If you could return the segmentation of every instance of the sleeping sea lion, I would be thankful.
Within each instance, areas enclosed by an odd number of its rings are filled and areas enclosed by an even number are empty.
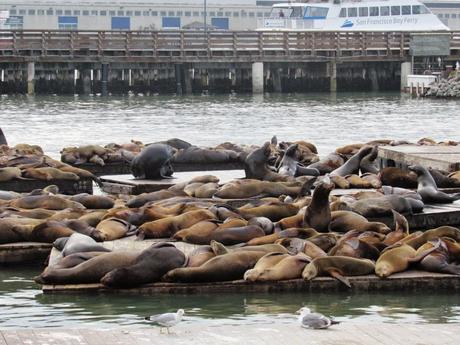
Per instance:
[[[460,193],[455,194],[451,195],[445,193],[438,190],[436,183],[431,175],[426,168],[418,165],[409,166],[409,169],[417,174],[417,182],[418,180],[417,192],[422,196],[422,200],[427,203],[451,203],[455,201],[460,199]]]
[[[268,267],[261,271],[259,275],[255,279],[255,281],[276,281],[300,278],[305,267],[305,266],[311,262],[311,258],[303,253],[299,253],[293,256],[289,255],[283,258],[277,263],[273,267]]]

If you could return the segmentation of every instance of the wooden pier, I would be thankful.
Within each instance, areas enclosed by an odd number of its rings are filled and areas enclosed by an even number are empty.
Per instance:
[[[52,249],[52,244],[47,243],[25,242],[19,242],[21,243],[0,244],[0,264],[10,264],[33,263],[38,263],[42,264],[45,260],[50,254]]]
[[[378,148],[378,157],[381,168],[390,167],[397,167],[406,170],[409,165],[420,165],[429,168],[442,170],[450,172],[460,170],[460,146],[444,146],[438,145],[434,146],[426,145],[402,145],[398,146],[382,146]]]
[[[128,326],[117,326],[110,329],[102,329],[93,327],[43,328],[4,329],[0,331],[0,343],[4,345],[30,344],[37,345],[127,345],[177,345],[181,344],[200,345],[233,344],[270,345],[284,344],[295,345],[327,345],[331,344],[352,345],[457,345],[460,341],[460,323],[433,324],[393,323],[344,321],[326,330],[313,330],[300,327],[293,310],[291,315],[280,315],[276,322],[271,320],[254,324],[246,324],[229,320],[222,322],[214,322],[210,320],[204,320],[197,322],[187,319],[187,310],[183,321],[171,330],[172,334],[160,333],[158,327],[146,324],[142,327]]]
[[[60,194],[65,194],[72,195],[82,193],[87,193],[92,194],[93,190],[93,180],[86,178],[81,178],[77,181],[69,180],[52,180],[48,181],[40,180],[15,180],[4,182],[0,182],[0,190],[10,191],[14,191],[19,193],[23,193],[30,192],[35,189],[42,189],[48,186],[53,184],[58,186]]]

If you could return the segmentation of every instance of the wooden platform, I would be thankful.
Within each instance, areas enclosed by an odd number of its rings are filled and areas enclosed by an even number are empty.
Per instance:
[[[179,163],[174,163],[173,161],[172,165],[175,172],[204,171],[229,170],[239,170],[244,169],[244,164],[239,162],[225,163],[209,163],[205,164]],[[115,175],[122,175],[126,174],[130,175],[131,171],[130,164],[126,162],[121,162],[117,163],[109,163],[103,166],[95,164],[89,163],[74,165],[73,166],[90,171],[96,176]]]
[[[273,345],[285,344],[292,345],[446,345],[458,345],[460,341],[460,323],[432,324],[394,323],[344,321],[326,330],[314,330],[302,328],[298,324],[294,314],[281,314],[275,321],[259,322],[255,324],[246,324],[231,319],[223,321],[205,320],[196,321],[189,318],[185,309],[184,321],[171,329],[172,334],[160,333],[159,328],[146,322],[144,327],[114,325],[109,329],[103,329],[88,325],[85,329],[72,327],[66,328],[4,329],[0,331],[0,343],[6,345],[30,344],[35,345],[136,345],[213,345],[228,344]]]
[[[43,263],[50,253],[52,248],[52,244],[45,243],[27,242],[20,242],[22,243],[0,244],[0,264],[5,264],[30,263]]]
[[[6,182],[0,182],[0,190],[20,192],[21,193],[30,192],[35,189],[41,189],[53,184],[58,186],[60,193],[65,194],[72,195],[82,193],[87,193],[92,194],[93,190],[93,180],[85,178],[81,178],[77,181],[63,180],[53,180],[49,181],[37,180],[14,180]]]
[[[150,180],[136,179],[131,175],[100,176],[103,183],[102,190],[107,193],[114,194],[126,194],[137,195],[143,193],[152,192],[168,188],[176,184],[188,181],[197,176],[209,175],[213,175],[219,178],[221,185],[235,179],[240,178],[244,178],[245,174],[244,170],[216,170],[214,171],[200,171],[178,172],[174,173],[172,179]]]
[[[460,291],[460,276],[420,271],[407,271],[395,274],[386,279],[381,279],[374,275],[348,277],[352,286],[351,290],[338,280],[328,277],[318,277],[308,282],[300,279],[270,282],[248,282],[241,280],[226,282],[202,283],[192,283],[188,284],[178,283],[157,283],[145,285],[141,287],[129,289],[113,289],[107,288],[100,284],[56,285],[43,285],[42,289],[45,294],[66,293],[95,292],[120,294],[153,295],[162,293],[171,294],[188,294],[229,293],[245,293],[286,292],[311,292],[334,291],[412,291],[438,291],[443,290]]]
[[[401,145],[399,146],[380,146],[378,149],[378,157],[381,168],[390,167],[398,167],[404,170],[406,170],[409,165],[421,165],[427,168],[439,169],[450,172],[460,170],[460,146],[453,146]]]

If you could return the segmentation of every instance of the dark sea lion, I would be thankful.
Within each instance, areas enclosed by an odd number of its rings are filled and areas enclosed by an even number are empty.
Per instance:
[[[329,196],[335,185],[327,178],[322,181],[315,189],[310,203],[307,207],[304,215],[303,222],[303,227],[313,228],[319,232],[329,232],[329,225],[331,218],[331,213],[329,201]]]
[[[269,167],[267,163],[271,153],[271,146],[270,142],[265,142],[263,146],[259,148],[252,151],[246,158],[244,162],[245,167],[246,179],[255,179],[269,181],[286,181],[292,179],[292,177],[287,176],[276,173],[272,171]]]
[[[41,208],[27,210],[23,210],[15,208],[9,207],[8,207],[4,209],[4,211],[0,214],[0,218],[3,218],[8,217],[13,215],[27,218],[40,219],[46,219],[54,215],[56,212],[52,210],[40,209]]]
[[[79,203],[72,201],[66,199],[62,197],[53,195],[38,195],[36,196],[27,196],[17,199],[11,201],[9,205],[13,207],[21,208],[26,209],[30,209],[41,208],[51,210],[62,210],[67,208],[80,209],[85,209],[85,207]]]
[[[4,244],[18,242],[27,242],[32,241],[32,234],[34,227],[43,221],[40,220],[25,218],[8,217],[6,218],[0,218],[0,244]]]
[[[374,272],[375,266],[374,261],[367,259],[361,259],[343,256],[327,256],[325,257],[320,257],[316,258],[306,266],[302,273],[303,280],[309,281],[318,276],[325,275],[329,275],[337,279],[349,287],[352,287],[346,276],[366,275]]]
[[[317,169],[320,173],[322,175],[330,173],[341,166],[345,163],[345,159],[340,154],[336,153],[330,153],[329,155],[322,159],[321,159],[317,162],[311,164],[306,167],[312,169]]]
[[[385,278],[389,276],[394,273],[401,272],[407,269],[410,263],[418,262],[426,256],[438,248],[440,244],[440,241],[436,246],[419,253],[412,247],[408,244],[404,244],[394,245],[384,250],[378,259],[375,265],[375,274],[381,278]]]
[[[203,245],[205,246],[200,246],[193,250],[188,256],[187,267],[198,267],[200,266],[212,258],[216,256],[216,255],[210,245]]]
[[[52,243],[58,239],[62,237],[69,237],[76,232],[67,226],[63,221],[52,220],[48,220],[34,227],[31,233],[31,240],[37,242],[48,243]]]
[[[70,197],[70,200],[75,201],[81,204],[87,208],[88,209],[109,209],[113,207],[114,207],[114,200],[111,198],[107,196],[99,195],[92,195],[84,193],[85,194],[80,194]]]
[[[376,145],[377,146],[373,146],[371,151],[361,159],[360,164],[359,166],[362,174],[368,173],[377,174],[379,173],[379,170],[375,162],[378,152],[378,146]]]
[[[126,204],[127,207],[134,208],[141,207],[147,203],[152,201],[156,201],[171,198],[180,195],[184,195],[186,194],[182,191],[183,192],[178,192],[167,190],[162,190],[154,192],[146,193],[145,193],[135,196],[129,200]]]
[[[344,176],[352,174],[356,174],[359,172],[360,164],[361,160],[372,151],[373,147],[371,146],[364,146],[355,154],[340,167],[331,172],[330,175],[332,176],[336,175],[344,177]]]
[[[377,260],[381,252],[373,245],[361,240],[357,237],[360,232],[353,230],[348,233],[343,235],[337,242],[335,246],[329,250],[328,255],[331,256],[347,256],[357,258],[362,258],[366,259]]]
[[[255,251],[237,251],[226,254],[217,256],[198,267],[177,268],[170,271],[162,278],[166,281],[175,282],[189,283],[208,282],[227,281],[243,279],[245,272],[249,269],[253,268],[259,259],[266,254],[265,252]]]
[[[282,260],[290,256],[289,254],[276,252],[271,252],[273,253],[268,253],[259,259],[253,269],[247,270],[244,275],[244,280],[252,282],[256,281],[262,272],[266,269],[274,266]]]
[[[106,274],[101,280],[102,285],[114,288],[129,288],[145,284],[159,281],[164,274],[173,269],[184,266],[186,262],[186,258],[183,252],[176,248],[173,244],[167,243],[157,243],[152,245],[148,248],[142,251],[131,265],[115,269]]]
[[[395,167],[386,167],[380,171],[379,175],[383,185],[394,186],[392,187],[411,188],[417,188],[417,176],[414,172],[408,171],[404,171],[399,168]]]
[[[386,246],[390,246],[394,244],[404,238],[408,236],[409,236],[409,225],[407,219],[402,215],[394,210],[392,210],[395,223],[395,230],[387,234],[383,242]]]
[[[264,236],[265,234],[264,230],[260,227],[256,225],[246,225],[248,226],[229,228],[221,229],[217,229],[209,235],[210,238],[225,245],[231,245],[248,242],[253,239]]]
[[[451,239],[441,239],[441,244],[438,249],[437,249],[426,256],[419,262],[418,266],[423,270],[431,272],[445,273],[450,274],[460,275],[460,265],[456,264],[452,264],[453,259],[449,249],[450,246],[457,246],[456,250],[460,252],[460,245],[454,241],[451,242]],[[423,245],[417,250],[417,254],[421,253],[437,245],[438,240],[432,240]]]
[[[173,156],[175,149],[168,145],[160,144],[151,144],[143,149],[133,160],[131,163],[131,169],[133,176],[137,178],[154,179],[170,178],[173,173],[173,169],[171,165],[170,161]]]
[[[429,173],[433,178],[438,188],[453,188],[460,187],[460,181],[454,178],[451,178],[448,172],[440,171],[442,170],[433,169],[429,169]]]
[[[61,255],[64,257],[75,253],[82,252],[110,252],[110,250],[99,244],[92,238],[86,235],[78,233],[73,233],[70,237],[66,238],[60,238],[56,240],[53,244],[54,247],[61,251]]]
[[[177,163],[194,163],[198,164],[215,163],[224,163],[237,161],[239,157],[238,153],[231,150],[219,150],[196,147],[197,146],[192,146],[185,149],[178,150],[172,159],[172,162]]]
[[[8,145],[7,142],[6,138],[1,128],[0,129],[0,145]]]
[[[351,211],[332,211],[331,214],[330,230],[343,233],[347,232],[351,230],[357,230],[362,232],[367,231],[373,231],[385,234],[391,231],[389,227],[382,223],[378,222],[369,222],[366,218],[361,215]]]
[[[175,148],[176,149],[186,149],[192,146],[191,144],[181,139],[177,138],[172,138],[167,140],[158,142],[155,144],[165,144]]]
[[[114,269],[129,266],[133,264],[139,253],[126,251],[117,251],[103,254],[90,259],[74,267],[64,269],[49,267],[44,270],[45,271],[33,280],[39,284],[84,284],[99,283],[101,278],[106,274]]]
[[[303,253],[299,253],[293,256],[289,255],[281,260],[273,266],[265,268],[257,277],[254,281],[276,281],[300,278],[305,267],[308,264],[313,260],[309,257]]]
[[[414,165],[409,167],[410,170],[415,172],[418,176],[417,181],[418,181],[417,192],[421,195],[424,202],[429,203],[451,203],[455,201],[460,199],[460,195],[459,193],[451,195],[445,193],[438,190],[436,183],[431,175],[426,168],[418,165]]]
[[[298,148],[299,144],[291,144],[286,150],[281,161],[278,169],[278,173],[284,175],[295,177],[296,176],[306,176],[304,175],[313,176],[319,176],[319,170],[314,168],[305,167],[300,164],[296,157],[296,152]]]
[[[331,233],[322,233],[318,234],[308,238],[308,240],[326,252],[330,250],[337,242],[337,237],[335,234]]]

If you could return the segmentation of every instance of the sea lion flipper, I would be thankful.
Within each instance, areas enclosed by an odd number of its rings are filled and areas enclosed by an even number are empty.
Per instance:
[[[338,280],[344,284],[348,287],[351,288],[351,285],[347,277],[343,276],[341,272],[338,269],[334,268],[329,268],[327,271],[332,277]]]
[[[439,238],[438,240],[434,246],[433,247],[423,251],[416,256],[412,258],[409,258],[408,261],[410,263],[418,262],[431,253],[436,250],[441,246],[442,242]]]
[[[214,240],[211,240],[210,245],[212,249],[216,256],[219,255],[227,254],[229,252],[227,248],[221,243]]]
[[[347,240],[347,244],[351,246],[354,250],[357,250],[359,247],[360,243],[359,239],[355,237],[356,238],[351,238]]]

